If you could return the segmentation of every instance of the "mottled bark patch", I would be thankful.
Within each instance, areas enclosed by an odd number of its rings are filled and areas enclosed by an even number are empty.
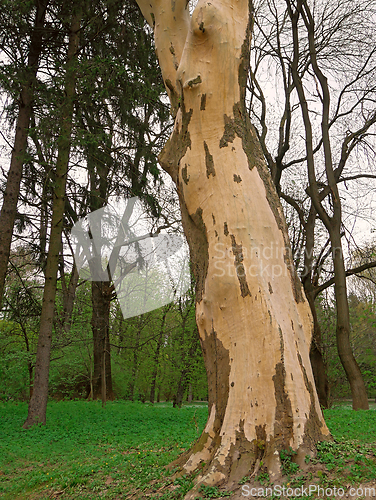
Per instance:
[[[200,110],[203,111],[206,109],[206,93],[204,94],[202,94],[201,99]]]
[[[284,342],[282,330],[280,326],[279,325],[278,329],[280,341],[280,346],[281,358],[281,362],[284,363]]]
[[[250,5],[248,12],[249,17],[247,25],[245,37],[241,49],[241,59],[238,72],[238,77],[241,101],[245,102],[246,91],[247,89],[247,84],[249,73],[249,65],[251,45],[251,41],[254,23],[254,8]]]
[[[323,424],[317,413],[315,403],[315,389],[312,384],[308,378],[305,367],[304,367],[300,353],[298,351],[297,355],[306,388],[310,395],[310,411],[309,416],[305,424],[304,433],[304,445],[310,450],[315,450],[316,442],[323,440],[332,440],[331,436],[323,435],[322,430]]]
[[[230,363],[229,352],[223,345],[213,328],[209,334],[204,330],[205,337],[200,339],[203,352],[208,381],[208,389],[209,415],[210,415],[212,404],[216,405],[215,423],[214,426],[216,433],[221,429],[226,411],[229,392]]]
[[[171,136],[165,145],[159,156],[159,162],[164,170],[172,177],[173,181],[177,184],[178,169],[181,160],[185,155],[188,148],[191,148],[191,140],[188,128],[192,116],[193,110],[185,111],[184,103],[181,104],[182,119],[180,132],[176,127]]]
[[[192,264],[192,269],[196,283],[196,301],[200,302],[204,293],[206,276],[207,276],[209,257],[207,233],[206,227],[203,221],[202,214],[202,209],[199,207],[194,214],[189,215],[186,210],[185,206],[181,206],[182,212],[182,220],[186,237],[189,244]]]
[[[265,454],[267,442],[266,429],[266,424],[262,424],[264,425],[259,425],[255,426],[256,434],[256,439],[257,437],[255,444],[256,457],[258,460],[262,460]]]
[[[224,222],[224,235],[227,236],[228,236],[229,233],[228,226],[227,222]]]
[[[285,383],[286,375],[285,367],[282,362],[281,362],[276,365],[276,373],[272,378],[274,383],[276,404],[276,408],[274,430],[275,447],[277,450],[288,449],[291,444],[291,441],[293,437],[293,418],[291,402],[286,391]]]
[[[230,235],[232,243],[232,250],[235,257],[235,267],[241,291],[241,295],[243,298],[247,296],[251,296],[246,277],[245,269],[243,263],[244,258],[243,256],[242,245],[237,245],[234,235]]]
[[[236,430],[236,436],[235,443],[231,445],[231,447],[225,462],[225,468],[221,471],[228,477],[227,486],[238,484],[239,480],[251,472],[258,458],[263,452],[258,445],[258,440],[254,440],[251,442],[246,438],[244,428],[244,420],[240,420],[239,425],[239,430]]]
[[[271,311],[270,313],[270,311],[269,309],[268,312],[270,323],[271,326],[273,322]],[[257,296],[255,297],[256,299],[257,301]]]
[[[229,143],[232,143],[237,135],[239,135],[240,130],[239,132],[236,128],[236,121],[225,114],[224,117],[224,124],[225,122],[224,132],[222,137],[220,140],[219,147],[222,148],[227,147]]]
[[[185,164],[186,165],[182,168],[181,173],[182,171],[182,177],[185,184],[187,185],[189,181],[189,177],[190,178],[187,173],[187,165]]]
[[[206,142],[204,141],[205,156],[206,172],[206,173],[208,179],[211,174],[213,177],[217,174],[215,172],[213,156],[210,154],[209,149]]]
[[[240,176],[241,175],[238,175],[234,174],[233,179],[234,177],[234,182],[238,183],[242,182],[242,180]]]
[[[172,53],[173,59],[174,68],[177,70],[179,65],[178,60],[177,61],[175,50],[173,45],[171,41],[170,50],[169,48],[171,55]]]
[[[174,118],[175,118],[179,107],[180,97],[175,86],[173,84],[169,78],[164,81],[166,88],[170,91],[169,95],[171,107],[171,113]]]
[[[290,247],[289,242],[288,243],[288,247],[286,247],[286,251],[284,257],[284,261],[289,270],[291,282],[295,300],[297,303],[305,301],[304,300],[302,286],[301,282],[299,278],[294,265]]]
[[[225,130],[220,142],[220,147],[226,147],[229,143],[233,142],[237,135],[242,141],[242,147],[248,159],[248,166],[251,171],[255,166],[265,187],[268,202],[278,226],[282,233],[286,249],[285,261],[289,271],[295,300],[298,303],[304,301],[301,284],[295,269],[289,252],[290,244],[287,230],[280,201],[271,178],[270,173],[265,162],[263,153],[255,129],[251,123],[248,115],[242,102],[237,102],[233,108],[233,119],[224,114]]]
[[[188,80],[188,85],[191,89],[194,86],[199,84],[202,83],[202,80],[200,75],[197,76],[197,77],[189,81]]]

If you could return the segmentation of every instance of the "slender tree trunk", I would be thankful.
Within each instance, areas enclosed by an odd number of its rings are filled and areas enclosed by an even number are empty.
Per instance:
[[[189,383],[188,393],[188,397],[187,399],[188,403],[191,403],[193,399],[193,390],[192,383]]]
[[[189,311],[190,308],[185,310],[182,309],[182,305],[180,303],[180,312],[182,320],[181,327],[181,370],[177,388],[173,401],[173,407],[181,407],[186,389],[188,385],[190,378],[192,362],[195,350],[194,341],[190,335],[186,342],[187,334],[187,328],[186,328]],[[190,349],[186,352],[188,344]],[[197,329],[193,334],[197,335]]]
[[[183,401],[184,395],[189,383],[191,372],[191,367],[192,359],[194,354],[195,348],[192,346],[186,354],[181,372],[175,397],[174,396],[173,405],[175,407],[181,407]]]
[[[111,283],[103,281],[98,282],[92,281],[92,318],[91,322],[93,337],[93,356],[94,360],[93,381],[93,391],[92,395],[93,399],[113,400],[114,396],[112,384],[111,359],[110,352],[109,331],[110,305],[112,292]]]
[[[102,247],[96,248],[97,254],[89,263],[92,275],[103,281],[92,281],[92,318],[91,322],[93,335],[93,399],[102,399],[102,404],[107,400],[113,400],[114,396],[112,384],[111,357],[109,335],[110,309],[113,287],[109,279],[110,274],[107,270],[100,272],[102,268]],[[108,200],[108,191],[109,187],[108,180],[109,164],[102,157],[100,149],[96,146],[88,145],[87,160],[90,182],[90,210],[93,212],[105,206]],[[99,235],[102,230],[99,220],[96,226],[91,228],[92,232]],[[88,122],[97,123],[88,111]]]
[[[66,69],[65,100],[63,106],[56,167],[56,172],[52,213],[51,229],[47,259],[42,307],[35,368],[33,393],[29,404],[28,415],[23,427],[28,428],[37,423],[46,423],[46,413],[48,394],[48,382],[52,336],[59,257],[61,246],[61,238],[65,203],[64,201],[69,159],[73,109],[73,103],[75,92],[77,50],[79,42],[80,16],[76,12],[72,16],[71,29],[69,38]]]
[[[307,161],[310,194],[314,207],[329,233],[334,265],[335,292],[337,311],[337,326],[336,331],[338,352],[350,384],[354,409],[369,409],[366,390],[362,376],[351,349],[349,310],[346,285],[346,278],[341,239],[342,207],[336,178],[334,172],[330,136],[330,93],[327,78],[322,72],[318,63],[315,40],[315,25],[313,17],[306,0],[298,0],[294,8],[290,0],[286,0],[289,15],[292,22],[292,29],[294,52],[294,56],[291,66],[293,79],[299,98],[305,130]],[[332,215],[328,214],[321,202],[321,197],[316,178],[313,144],[313,135],[308,104],[305,94],[304,86],[299,73],[299,21],[300,15],[305,25],[307,30],[312,70],[321,88],[322,96],[322,119],[321,124],[323,151],[327,183],[332,204]]]
[[[65,278],[65,274],[63,273],[61,278],[63,294],[63,312],[61,320],[62,327],[65,333],[69,332],[71,325],[75,296],[79,278],[79,273],[74,262],[71,274],[69,280],[68,286],[66,286]]]
[[[106,380],[106,355],[107,339],[107,335],[105,335],[103,342],[102,363],[101,385],[101,393],[102,407],[104,407],[106,403],[106,391],[107,387]]]
[[[341,242],[340,227],[338,227],[331,236],[333,253],[334,270],[335,286],[334,284],[337,314],[336,337],[338,353],[350,385],[354,410],[363,409],[369,409],[368,397],[362,375],[353,353],[350,341],[350,317],[347,293],[346,275]]]
[[[4,292],[5,279],[9,258],[14,224],[17,211],[17,204],[19,196],[21,179],[27,144],[28,130],[31,116],[34,90],[40,55],[42,50],[43,32],[46,10],[48,4],[48,0],[41,1],[37,0],[35,3],[36,7],[36,15],[34,27],[30,40],[29,56],[19,101],[19,107],[14,144],[11,157],[10,167],[8,173],[2,208],[0,214],[0,308]]]
[[[176,117],[174,131],[160,157],[161,165],[172,177],[177,187],[185,233],[188,241],[196,286],[196,318],[208,377],[209,399],[209,418],[204,431],[197,443],[176,462],[187,473],[200,471],[195,488],[186,498],[195,498],[199,484],[226,484],[230,489],[243,477],[257,469],[261,460],[273,483],[281,473],[279,451],[291,447],[297,451],[297,461],[303,465],[305,456],[314,454],[317,441],[328,438],[329,432],[324,422],[316,393],[309,359],[312,325],[310,310],[293,266],[283,212],[254,131],[248,119],[244,103],[248,69],[250,34],[252,22],[249,1],[235,0],[228,2],[199,0],[191,19],[184,0],[169,1],[137,0],[145,16],[154,29],[156,45],[163,76]]]
[[[305,225],[305,246],[304,269],[302,277],[302,281],[313,319],[313,332],[310,350],[310,360],[314,377],[317,392],[320,404],[324,408],[329,408],[329,383],[327,375],[327,371],[322,354],[322,338],[320,326],[317,315],[314,297],[313,275],[314,251],[314,236],[316,217],[316,211],[313,205],[311,204],[310,212]]]
[[[187,387],[187,377],[188,373],[186,369],[183,369],[180,376],[177,389],[173,401],[173,407],[178,407],[179,409],[182,405],[183,400],[185,391]]]
[[[30,352],[30,346],[28,337],[27,332],[23,325],[21,323],[21,327],[23,334],[26,346],[26,349],[28,357],[27,365],[28,369],[29,381],[29,399],[30,401],[33,391],[33,365],[31,361]]]
[[[327,374],[327,368],[323,358],[322,347],[322,338],[320,325],[317,316],[316,308],[314,302],[311,306],[313,300],[306,292],[308,301],[310,303],[314,326],[312,340],[310,350],[310,358],[316,389],[321,407],[326,409],[330,407],[330,389]]]
[[[150,397],[149,399],[151,403],[154,403],[155,397],[155,392],[159,361],[160,351],[164,335],[164,330],[165,322],[167,314],[167,310],[163,315],[160,329],[160,333],[157,339],[157,344],[155,353],[154,358],[154,366],[152,374],[150,390]]]
[[[129,391],[129,399],[134,402],[135,391],[137,376],[138,368],[139,364],[138,359],[138,352],[141,334],[141,326],[137,331],[135,345],[133,349],[132,373],[131,382],[130,381]]]

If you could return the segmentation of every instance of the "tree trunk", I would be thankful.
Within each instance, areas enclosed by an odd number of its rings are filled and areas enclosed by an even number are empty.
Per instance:
[[[323,408],[328,409],[330,406],[330,389],[327,374],[327,368],[325,364],[322,352],[322,339],[320,326],[318,321],[316,309],[314,305],[311,309],[313,316],[314,326],[312,340],[310,350],[310,359],[317,392],[320,404]]]
[[[336,337],[338,353],[350,385],[354,410],[362,409],[369,410],[368,396],[360,369],[354,356],[350,342],[350,317],[346,281],[346,275],[341,242],[340,227],[333,229],[331,236],[333,256],[335,285],[334,286],[335,292],[337,316]]]
[[[24,338],[25,342],[27,355],[28,357],[27,362],[29,381],[29,399],[30,401],[33,391],[33,365],[31,360],[30,345],[27,333],[27,331],[24,326],[20,324]]]
[[[34,86],[38,69],[40,55],[42,50],[43,32],[46,10],[48,4],[48,0],[43,1],[36,1],[36,17],[33,31],[31,35],[28,62],[25,72],[25,78],[22,88],[19,101],[19,111],[16,126],[14,145],[12,152],[10,166],[7,177],[7,181],[0,216],[0,308],[4,292],[5,280],[9,258],[14,225],[17,209],[17,205],[27,144],[28,131],[32,110]]]
[[[133,350],[133,351],[132,374],[130,383],[129,392],[129,400],[134,401],[136,383],[139,364],[138,357],[138,353],[141,334],[142,328],[141,324],[137,331],[136,335],[135,344]]]
[[[330,237],[334,269],[334,283],[337,312],[337,322],[336,335],[338,352],[350,384],[353,401],[353,409],[369,409],[366,390],[361,373],[352,352],[350,342],[350,324],[346,282],[346,277],[341,238],[342,209],[336,176],[334,172],[331,147],[330,128],[330,94],[328,80],[319,67],[315,37],[315,26],[314,19],[306,1],[299,0],[294,8],[290,0],[286,0],[289,15],[292,22],[294,56],[291,66],[293,79],[299,98],[305,130],[305,136],[310,197],[316,211],[329,233]],[[308,104],[305,94],[304,86],[299,73],[299,22],[300,14],[307,30],[311,66],[322,92],[322,119],[321,124],[323,152],[328,191],[331,200],[332,214],[328,213],[322,204],[323,196],[319,189],[316,177],[313,144],[313,135]]]
[[[75,92],[76,70],[76,57],[79,41],[80,16],[73,13],[69,38],[66,69],[65,100],[63,107],[57,158],[50,238],[45,275],[45,282],[43,298],[35,367],[33,393],[29,403],[28,415],[23,427],[28,428],[37,423],[46,424],[46,413],[48,394],[48,382],[51,346],[58,269],[65,202],[64,201],[69,159],[71,130],[72,130],[73,103]]]
[[[71,274],[69,278],[68,287],[66,285],[65,277],[65,273],[62,273],[61,280],[62,284],[63,298],[63,311],[61,319],[61,324],[62,328],[65,333],[69,333],[71,325],[74,303],[79,277],[79,273],[74,262]]]
[[[92,281],[92,318],[91,322],[93,335],[93,356],[94,360],[93,381],[93,388],[92,399],[110,400],[114,400],[114,396],[112,384],[111,359],[110,352],[109,330],[110,306],[112,292],[111,283],[103,281],[98,282]],[[101,383],[104,379],[104,384]]]
[[[303,463],[305,455],[314,455],[316,442],[329,437],[317,397],[309,357],[312,323],[309,307],[294,269],[282,210],[254,131],[249,122],[244,104],[252,20],[248,0],[235,0],[228,2],[199,0],[191,19],[184,0],[172,2],[137,0],[145,16],[154,27],[156,45],[163,76],[176,117],[174,131],[160,157],[161,166],[172,176],[178,191],[185,234],[188,240],[196,287],[196,318],[208,377],[209,399],[209,418],[204,431],[197,443],[177,461],[185,473],[201,471],[194,481],[198,484],[226,484],[229,488],[254,470],[261,461],[268,470],[272,483],[281,473],[279,452],[290,447],[297,451],[298,462]],[[195,497],[194,491],[185,498]]]
[[[192,362],[196,348],[195,341],[197,341],[197,330],[192,332],[187,342],[186,341],[186,325],[190,308],[184,312],[181,308],[180,313],[182,318],[181,331],[181,358],[180,362],[181,366],[181,370],[176,393],[173,399],[173,407],[181,407],[185,393],[191,378]],[[196,336],[193,340],[192,333]],[[189,344],[188,353],[187,348]]]
[[[182,405],[183,400],[186,388],[187,388],[187,377],[188,373],[187,373],[186,369],[183,369],[180,376],[177,389],[173,401],[173,407],[178,407],[179,409]]]
[[[158,368],[160,352],[164,335],[164,329],[167,312],[166,310],[163,315],[160,329],[160,333],[157,339],[157,345],[154,357],[154,366],[151,380],[150,395],[149,399],[152,404],[155,400],[155,392],[157,376],[158,372]]]
[[[187,402],[190,403],[192,402],[193,398],[193,390],[192,383],[190,383],[189,386],[188,391],[188,395]]]
[[[313,279],[314,247],[314,237],[316,218],[316,211],[312,203],[310,210],[305,226],[305,244],[304,271],[302,275],[302,282],[308,301],[313,319],[313,332],[310,350],[310,359],[317,392],[320,404],[323,408],[329,408],[330,403],[329,400],[329,383],[327,375],[327,371],[322,354],[322,337],[315,304]]]

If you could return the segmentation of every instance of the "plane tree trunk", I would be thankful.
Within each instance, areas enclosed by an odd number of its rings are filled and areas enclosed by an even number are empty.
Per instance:
[[[142,12],[154,29],[157,54],[175,118],[174,130],[159,158],[161,164],[177,185],[185,234],[188,241],[196,286],[196,318],[207,371],[209,396],[209,418],[203,433],[191,450],[180,457],[177,462],[185,473],[201,471],[196,478],[196,491],[200,484],[224,484],[229,488],[256,469],[262,460],[273,482],[281,473],[279,452],[290,447],[297,451],[297,461],[303,462],[305,455],[314,455],[316,442],[329,437],[317,397],[309,358],[312,324],[310,309],[293,266],[283,212],[254,131],[248,119],[244,104],[252,20],[248,0],[219,1],[199,0],[191,18],[184,0],[137,0]],[[195,497],[193,490],[186,498]]]

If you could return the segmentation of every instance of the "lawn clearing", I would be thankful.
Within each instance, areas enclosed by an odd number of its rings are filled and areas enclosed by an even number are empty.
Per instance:
[[[79,500],[85,498],[125,498],[126,493],[136,488],[144,488],[154,480],[163,479],[166,474],[164,466],[174,459],[196,439],[205,425],[207,414],[207,406],[189,406],[178,409],[172,408],[172,404],[149,406],[145,404],[125,402],[110,402],[103,409],[99,402],[73,401],[48,403],[47,426],[39,426],[25,431],[21,428],[27,413],[27,404],[0,403],[0,497],[6,499],[50,498],[52,489],[60,493],[59,498]]]
[[[115,499],[132,498],[135,491],[139,492],[138,498],[182,499],[185,493],[191,486],[191,479],[185,477],[172,481],[165,467],[193,442],[200,434],[206,422],[208,406],[201,404],[184,406],[180,409],[172,408],[172,404],[161,404],[151,405],[121,401],[109,402],[104,409],[99,402],[75,401],[49,402],[47,417],[47,426],[39,426],[26,431],[21,428],[27,413],[27,404],[0,403],[0,497],[9,500],[60,498],[66,500],[94,499],[98,498]],[[347,482],[371,481],[376,479],[375,443],[376,439],[376,408],[366,411],[353,412],[349,406],[341,406],[325,412],[326,420],[336,442],[320,446],[318,458],[325,470],[322,474],[323,481],[328,483],[330,477],[339,481],[345,477]],[[173,482],[175,487],[168,492],[165,487]],[[207,495],[215,494],[208,490]]]

